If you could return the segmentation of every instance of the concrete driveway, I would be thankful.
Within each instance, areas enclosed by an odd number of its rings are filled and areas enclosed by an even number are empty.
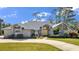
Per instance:
[[[2,35],[1,37],[0,35],[0,39],[3,39],[4,37],[4,35]]]
[[[79,51],[79,46],[73,44],[67,43],[61,41],[51,40],[47,40],[47,38],[42,38],[44,39],[34,39],[22,40],[17,40],[5,39],[0,39],[0,43],[9,43],[13,42],[11,43],[16,42],[21,42],[24,43],[22,42],[31,43],[43,43],[51,45],[56,47],[64,51]]]

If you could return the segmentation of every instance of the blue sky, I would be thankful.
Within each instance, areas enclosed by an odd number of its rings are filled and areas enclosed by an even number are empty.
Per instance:
[[[55,11],[53,7],[11,7],[5,8],[7,7],[3,8],[0,8],[0,18],[4,19],[5,22],[8,23],[14,24],[19,23],[23,21],[27,21],[25,20],[29,21],[35,18],[34,17],[32,14],[36,12],[42,12],[51,13],[51,11],[54,15],[55,12],[53,11]],[[76,17],[77,20],[79,17],[77,16]],[[78,12],[78,9],[77,10]],[[79,14],[78,13],[78,15],[79,15]],[[53,17],[54,17],[54,16],[53,15]]]

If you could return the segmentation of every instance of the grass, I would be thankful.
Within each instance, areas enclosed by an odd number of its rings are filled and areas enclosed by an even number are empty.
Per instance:
[[[61,50],[57,48],[47,44],[39,43],[0,43],[0,51],[59,51]]]
[[[77,38],[49,38],[47,39],[53,40],[57,40],[62,41],[73,44],[78,45],[79,45],[79,39]]]

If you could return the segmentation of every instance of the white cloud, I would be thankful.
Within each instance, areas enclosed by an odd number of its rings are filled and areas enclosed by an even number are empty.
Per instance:
[[[41,19],[42,22],[47,20],[45,20],[45,19]]]
[[[12,14],[7,15],[7,17],[16,17],[16,14],[14,13]]]
[[[12,14],[10,14],[2,16],[2,18],[12,17],[17,18],[17,15],[15,10]]]
[[[6,16],[10,17],[13,17],[17,18],[17,11],[13,11],[13,13]]]
[[[33,21],[34,21],[38,20],[34,18]]]
[[[79,5],[73,6],[73,9],[71,10],[74,10],[78,8],[79,8]]]
[[[20,22],[23,24],[26,22],[24,21]]]
[[[6,18],[8,16],[3,16],[3,18]]]
[[[28,22],[27,19],[26,21],[22,21],[21,23],[23,24]]]
[[[2,18],[12,17],[17,18],[17,16],[14,12],[14,14],[10,14],[2,16]]]
[[[42,12],[38,14],[37,15],[37,16],[41,17],[44,16],[48,16],[52,14],[46,12]]]
[[[27,20],[24,22],[29,22]]]
[[[78,8],[74,10],[77,15],[79,15],[79,8]]]

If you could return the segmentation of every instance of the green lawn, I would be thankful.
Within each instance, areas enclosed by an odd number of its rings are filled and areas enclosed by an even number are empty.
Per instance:
[[[66,42],[71,43],[77,45],[79,45],[79,39],[75,38],[49,38],[47,39],[53,40],[57,40]]]
[[[0,43],[0,51],[59,51],[61,50],[57,48],[47,44],[39,43]]]

